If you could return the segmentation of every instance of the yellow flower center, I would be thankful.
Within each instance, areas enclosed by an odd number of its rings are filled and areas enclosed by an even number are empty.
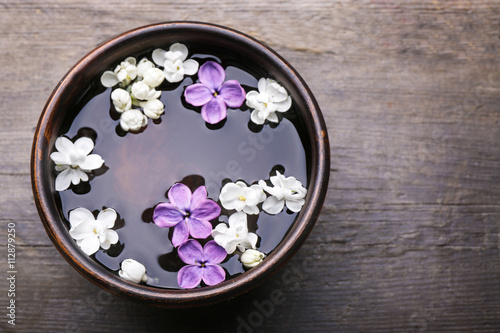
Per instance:
[[[241,195],[237,198],[241,201],[246,201],[246,197],[242,195]]]

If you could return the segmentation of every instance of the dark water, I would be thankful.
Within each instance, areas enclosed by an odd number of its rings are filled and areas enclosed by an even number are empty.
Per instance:
[[[105,166],[93,174],[89,183],[58,193],[64,218],[68,220],[69,212],[78,207],[84,207],[96,213],[106,207],[114,208],[120,216],[114,227],[119,236],[119,243],[106,251],[100,249],[95,255],[95,259],[109,270],[118,271],[123,260],[130,258],[137,260],[146,266],[150,285],[167,288],[177,288],[177,270],[184,265],[179,259],[170,241],[171,229],[156,227],[151,218],[154,207],[160,202],[165,202],[168,189],[175,183],[181,181],[193,189],[204,184],[207,188],[209,198],[218,201],[219,190],[226,181],[244,180],[248,185],[262,179],[269,179],[270,173],[276,170],[297,178],[307,187],[306,155],[296,127],[295,104],[277,126],[257,126],[250,123],[250,112],[244,104],[240,109],[228,109],[227,119],[217,126],[206,125],[198,109],[186,104],[181,97],[185,88],[196,80],[196,76],[186,78],[179,84],[164,83],[159,87],[162,91],[161,100],[165,106],[165,112],[159,121],[150,119],[146,128],[138,133],[123,133],[119,127],[119,116],[112,108],[110,98],[111,89],[100,88],[97,77],[95,85],[82,100],[77,116],[69,120],[64,134],[72,139],[84,134],[96,140],[94,151],[105,160]],[[276,215],[269,215],[263,211],[257,216],[249,216],[249,229],[259,236],[258,250],[268,254],[279,244],[295,219],[296,214],[284,211]],[[248,91],[257,89],[257,82],[262,73],[250,73],[236,66],[233,58],[222,58],[222,64],[231,63],[226,69],[226,80],[235,79]],[[244,271],[237,255],[231,255],[222,265],[230,276],[236,276]],[[215,226],[221,221],[227,221],[228,212],[223,209],[222,215],[211,223]],[[199,54],[196,58],[201,65],[205,60],[206,56]]]

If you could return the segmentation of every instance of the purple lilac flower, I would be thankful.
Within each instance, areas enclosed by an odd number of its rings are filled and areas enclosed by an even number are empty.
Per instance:
[[[227,117],[227,107],[234,108],[240,107],[245,100],[246,93],[237,80],[229,80],[224,82],[225,76],[225,72],[221,65],[212,61],[208,61],[200,67],[198,74],[199,82],[191,85],[187,87],[184,93],[185,98],[188,103],[194,106],[202,106],[201,113],[204,120],[211,124],[215,124]]]
[[[193,288],[199,285],[201,281],[210,286],[217,284],[225,280],[226,273],[222,267],[218,265],[220,263],[225,259],[227,255],[226,251],[213,240],[206,243],[203,248],[197,240],[190,239],[178,248],[178,254],[182,261],[188,264],[180,269],[177,277],[178,283],[181,288]]]
[[[185,185],[181,183],[177,183],[169,190],[168,195],[169,203],[161,203],[157,205],[154,211],[153,218],[154,223],[160,227],[175,227],[173,233],[172,244],[176,247],[186,241],[190,235],[194,238],[205,239],[211,234],[212,226],[209,221],[219,216],[221,212],[219,205],[212,200],[207,199],[207,191],[205,186],[199,186],[192,194],[190,189]]]

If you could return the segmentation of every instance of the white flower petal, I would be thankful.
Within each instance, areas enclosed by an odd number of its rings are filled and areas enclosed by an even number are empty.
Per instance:
[[[166,59],[165,55],[167,51],[166,51],[162,49],[158,48],[154,50],[153,49],[152,56],[154,63],[159,66],[164,66],[165,61]]]
[[[120,81],[117,76],[113,71],[107,71],[103,73],[101,77],[101,84],[105,87],[112,87],[119,83]]]
[[[57,175],[55,182],[55,187],[56,191],[63,191],[67,189],[71,184],[72,178],[73,176],[70,168],[68,168]]]
[[[112,228],[114,225],[117,218],[117,214],[115,210],[111,208],[108,208],[103,210],[99,213],[96,220],[103,224],[108,228]]]
[[[87,155],[92,151],[94,147],[94,143],[93,140],[87,137],[82,137],[75,141],[74,146],[77,150],[77,151],[83,155]]]
[[[81,248],[87,255],[91,255],[95,253],[99,250],[100,244],[98,237],[96,235],[91,237],[87,237],[81,240],[79,244]]]
[[[278,103],[276,103],[277,109],[277,111],[282,112],[288,111],[290,108],[292,104],[292,100],[290,96],[288,96],[288,97],[285,101]]]
[[[192,59],[189,59],[185,61],[184,60],[183,64],[185,75],[192,75],[196,74],[199,68],[199,66],[198,62]]]
[[[69,230],[69,233],[72,238],[76,240],[82,240],[89,237],[93,237],[97,236],[96,232],[94,230],[97,226],[97,225],[94,219],[92,217],[92,220],[88,220],[84,222],[74,226]]]
[[[282,211],[284,206],[284,199],[279,200],[279,199],[274,196],[269,196],[264,202],[262,207],[264,211],[270,214],[276,214]]]
[[[251,121],[258,125],[260,125],[264,124],[266,118],[261,116],[263,115],[263,114],[261,110],[258,110],[256,109],[252,111],[251,116]]]
[[[264,78],[260,78],[258,82],[258,89],[260,93],[264,93],[269,82],[269,79]]]
[[[129,62],[128,63],[135,66],[136,64],[136,59],[133,57],[127,57],[125,60],[125,62]]]
[[[297,200],[286,200],[286,204],[287,208],[291,210],[293,212],[299,212],[305,202],[305,200],[304,199],[301,199]]]
[[[98,154],[92,154],[87,156],[86,156],[84,161],[80,165],[81,170],[90,171],[98,169],[103,165],[104,161]]]
[[[50,157],[54,162],[57,165],[69,165],[71,162],[68,156],[60,152],[56,152],[58,151],[51,153]]]
[[[60,137],[55,140],[55,148],[60,152],[66,155],[67,155],[74,152],[75,148],[74,149],[74,144],[67,138],[63,136]]]
[[[188,50],[186,46],[183,44],[179,43],[175,43],[171,45],[169,49],[170,52],[179,52],[177,53],[181,56],[178,56],[181,61],[183,61],[187,58],[188,54]]]
[[[69,168],[71,169],[68,169],[72,178],[71,181],[74,185],[78,185],[79,184],[81,180],[87,181],[88,180],[88,176],[82,171],[79,169],[75,169]]]
[[[89,223],[95,220],[94,215],[89,210],[85,208],[80,207],[70,211],[69,216],[69,220],[72,227],[76,227],[78,225],[82,223]]]
[[[279,121],[279,119],[276,113],[274,112],[270,112],[267,117],[267,120],[271,122],[278,123]]]

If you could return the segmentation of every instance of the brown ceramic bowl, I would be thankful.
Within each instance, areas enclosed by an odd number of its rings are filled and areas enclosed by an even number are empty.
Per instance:
[[[113,293],[150,304],[169,307],[184,307],[205,305],[229,299],[248,291],[262,282],[286,263],[298,250],[310,233],[318,217],[324,201],[328,184],[330,161],[327,131],[321,112],[311,92],[297,72],[278,54],[253,38],[231,29],[210,24],[190,22],[173,22],[146,26],[122,34],[99,46],[84,57],[64,76],[49,98],[40,117],[34,138],[31,161],[31,172],[34,197],[39,214],[47,233],[55,246],[66,260],[79,272],[93,283]],[[89,83],[107,69],[111,68],[131,54],[156,47],[161,47],[180,41],[230,50],[259,65],[287,89],[295,102],[304,131],[302,140],[307,156],[308,191],[305,204],[282,241],[261,264],[238,276],[211,287],[198,288],[189,290],[165,289],[129,283],[103,267],[81,252],[70,235],[57,203],[54,181],[53,163],[49,157],[56,139],[60,134],[66,114],[79,101]]]

